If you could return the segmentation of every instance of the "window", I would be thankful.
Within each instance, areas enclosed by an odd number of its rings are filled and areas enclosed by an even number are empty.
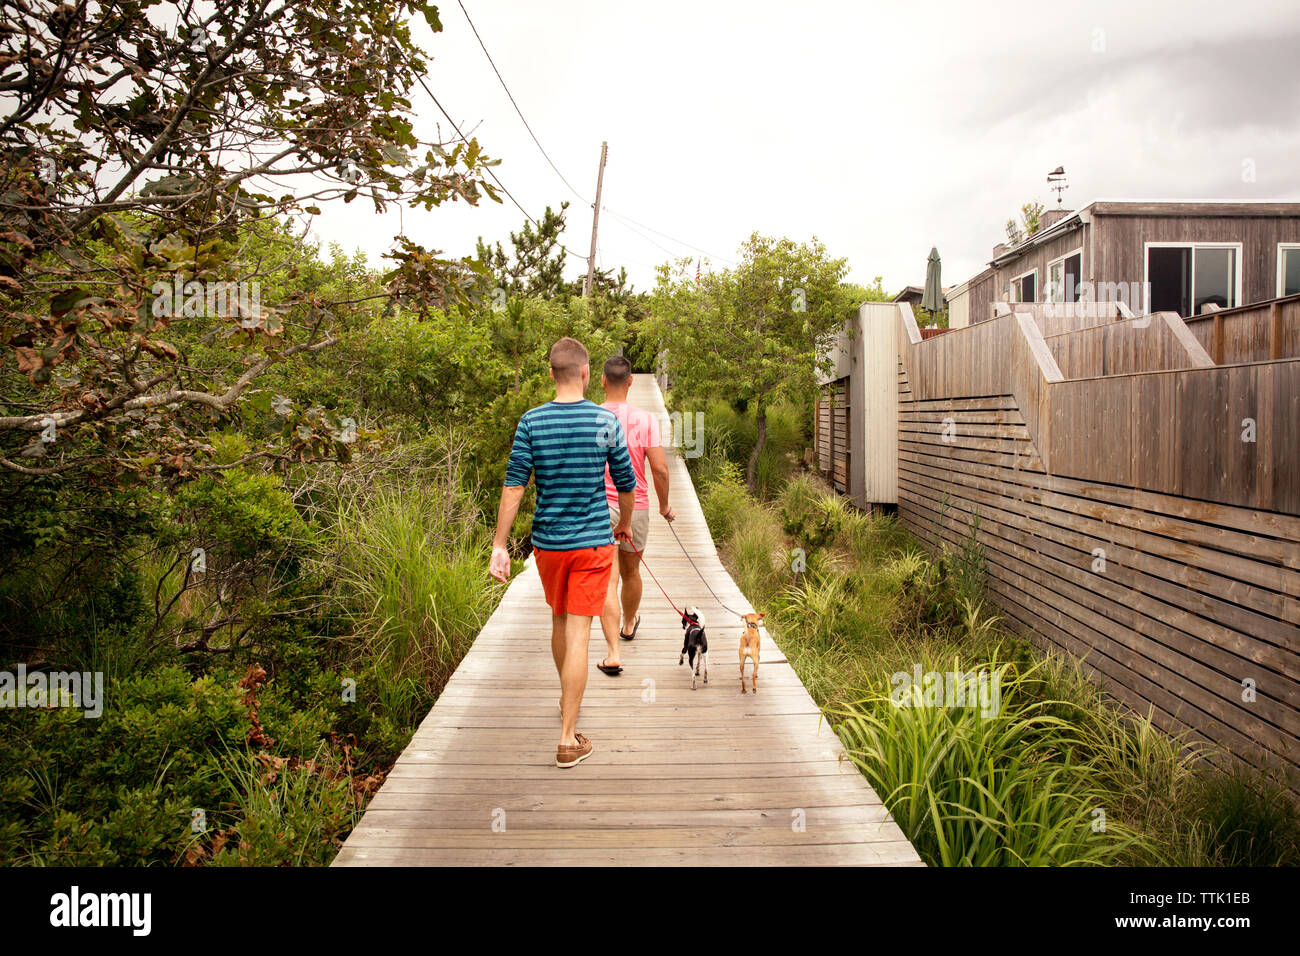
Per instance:
[[[1049,302],[1078,302],[1081,265],[1081,248],[1049,263],[1047,268],[1048,280],[1044,299]]]
[[[1026,303],[1036,302],[1036,269],[1017,277],[1013,278],[1011,282],[1011,302]]]
[[[1173,311],[1185,317],[1201,314],[1207,304],[1229,309],[1240,304],[1241,244],[1149,244],[1146,248],[1146,280],[1149,290],[1148,312]]]
[[[1279,297],[1292,295],[1300,293],[1300,243],[1279,243],[1278,248],[1278,270],[1277,293]]]

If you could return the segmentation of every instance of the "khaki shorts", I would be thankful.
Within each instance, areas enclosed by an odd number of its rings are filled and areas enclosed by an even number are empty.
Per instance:
[[[631,522],[631,534],[636,551],[644,552],[648,536],[649,520],[650,513],[648,509],[634,510]],[[611,529],[617,525],[619,518],[619,510],[611,507],[610,511]],[[620,550],[630,553],[634,552],[633,547],[622,541],[617,542]]]

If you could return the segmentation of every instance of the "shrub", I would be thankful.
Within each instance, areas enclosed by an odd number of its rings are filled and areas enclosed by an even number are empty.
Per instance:
[[[928,657],[921,661],[922,670],[984,671],[1000,681],[1001,703],[995,714],[986,714],[976,707],[925,706],[914,685],[900,707],[887,695],[867,695],[848,708],[831,712],[848,751],[924,859],[944,866],[1049,865],[1106,864],[1118,862],[1138,837],[1112,817],[1100,831],[1094,826],[1110,803],[1110,795],[1094,782],[1095,763],[1077,758],[1078,729],[1048,713],[1046,703],[1022,691],[1022,672],[1012,663],[943,661]]]

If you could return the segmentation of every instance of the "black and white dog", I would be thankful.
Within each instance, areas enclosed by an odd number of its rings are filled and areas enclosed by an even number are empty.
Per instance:
[[[688,656],[692,670],[692,690],[696,689],[696,680],[700,673],[701,663],[703,667],[703,682],[708,684],[708,672],[707,661],[708,645],[703,614],[695,606],[688,606],[683,609],[682,625],[684,629],[684,642],[682,652],[679,658],[679,665],[685,662]]]

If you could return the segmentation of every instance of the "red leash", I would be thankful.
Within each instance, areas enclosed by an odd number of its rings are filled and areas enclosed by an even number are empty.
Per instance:
[[[678,613],[682,621],[686,621],[691,620],[683,612],[678,609],[653,573],[645,562],[643,555],[636,547],[629,536],[628,542],[638,556],[641,565],[645,569],[670,605],[676,613]]]

